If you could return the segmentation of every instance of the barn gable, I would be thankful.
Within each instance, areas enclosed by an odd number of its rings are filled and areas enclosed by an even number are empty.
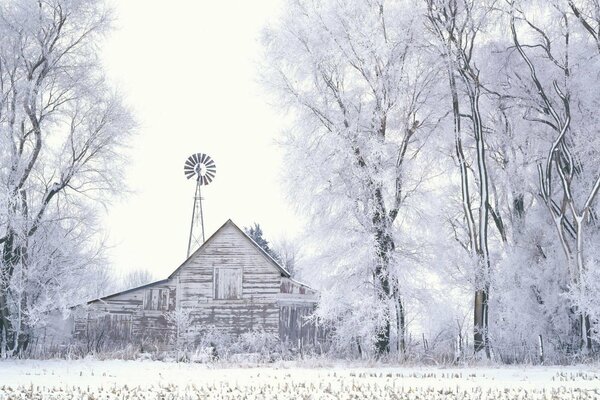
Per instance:
[[[229,220],[221,227],[171,275],[170,279],[177,282],[178,292],[178,306],[192,310],[196,327],[211,326],[231,334],[238,334],[259,328],[274,333],[278,332],[279,309],[277,301],[280,294],[282,278],[289,277],[289,273],[270,257],[232,221]]]
[[[244,246],[246,251],[250,253],[252,247],[256,253],[260,255],[281,274],[282,277],[290,277],[290,273],[287,271],[230,219],[229,219],[216,231],[195,251],[167,278],[171,280],[181,269],[194,262],[195,259],[211,251],[210,249],[219,246],[223,246],[223,249],[232,249],[235,245],[240,245]],[[212,243],[217,241],[218,244]],[[226,240],[223,236],[227,236]],[[247,245],[243,242],[246,241]]]

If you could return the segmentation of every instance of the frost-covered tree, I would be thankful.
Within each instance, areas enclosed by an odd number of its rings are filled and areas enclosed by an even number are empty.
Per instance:
[[[103,75],[98,53],[99,41],[109,26],[110,15],[103,1],[61,0],[25,1],[7,0],[0,5],[0,169],[0,339],[3,350],[13,354],[26,349],[34,327],[49,309],[64,306],[80,297],[91,282],[87,274],[101,263],[102,244],[95,235],[94,203],[123,188],[120,169],[121,150],[133,126],[130,114],[114,91],[109,88]]]
[[[526,75],[522,78],[526,109],[530,117],[532,130],[545,139],[544,151],[538,159],[539,198],[552,222],[565,260],[560,276],[564,277],[560,290],[569,303],[568,308],[572,341],[570,347],[591,351],[597,316],[592,298],[597,297],[596,274],[597,264],[594,244],[599,238],[594,208],[600,187],[600,171],[597,160],[600,155],[596,112],[600,99],[596,91],[588,91],[589,76],[600,73],[598,39],[588,13],[594,10],[571,1],[554,1],[545,16],[540,18],[533,10],[537,3],[522,1],[510,3],[510,25],[513,42]]]
[[[193,325],[193,318],[192,314],[193,309],[181,307],[177,307],[175,310],[167,312],[163,314],[167,322],[173,327],[172,338],[174,346],[177,352],[177,356],[178,362],[185,354],[185,352],[191,344],[190,341],[191,329]]]
[[[269,244],[269,241],[265,239],[263,235],[263,231],[261,227],[258,223],[254,223],[254,225],[249,227],[244,228],[245,233],[257,244],[270,256],[276,261],[280,261],[279,256],[276,251],[271,248]]]
[[[409,1],[392,2],[357,0],[348,2],[296,0],[287,2],[285,14],[279,23],[265,34],[268,63],[265,70],[265,82],[279,97],[281,104],[293,114],[295,124],[281,140],[289,161],[288,180],[293,197],[311,221],[311,232],[321,268],[315,271],[326,281],[318,316],[335,325],[336,339],[344,346],[356,345],[361,351],[372,348],[379,354],[389,352],[393,330],[397,338],[397,349],[402,352],[405,346],[406,320],[404,289],[411,261],[401,256],[402,225],[408,217],[404,204],[422,180],[422,173],[411,174],[412,162],[425,140],[431,122],[424,106],[428,93],[426,89],[434,78],[419,49],[422,24],[418,17],[420,4]]]
[[[478,47],[493,5],[469,0],[442,1],[434,0],[426,0],[428,25],[443,61],[447,78],[450,108],[452,116],[456,162],[459,168],[463,217],[466,222],[466,232],[469,239],[466,244],[466,248],[477,264],[473,272],[474,300],[474,347],[476,352],[484,349],[489,358],[488,306],[490,293],[491,269],[488,232],[491,207],[489,167],[486,122],[482,97],[487,95],[478,58],[481,54]],[[474,141],[473,174],[469,171],[470,166],[464,143],[468,134]],[[472,196],[473,188],[477,192],[476,202]],[[473,215],[476,204],[477,216]]]
[[[460,173],[463,213],[460,219],[449,219],[456,240],[470,254],[481,238],[481,206],[486,203],[491,230],[487,231],[490,267],[487,274],[476,273],[471,276],[486,276],[487,319],[479,322],[476,300],[474,326],[476,333],[482,322],[487,326],[487,346],[498,351],[519,348],[534,354],[539,333],[559,353],[572,350],[574,341],[587,330],[587,345],[590,349],[594,329],[581,328],[586,324],[581,309],[593,309],[590,286],[580,294],[579,288],[595,284],[596,278],[590,275],[574,284],[567,271],[578,269],[560,267],[566,253],[568,263],[575,263],[578,243],[583,246],[597,237],[593,213],[594,190],[598,172],[594,161],[598,156],[597,138],[593,133],[596,119],[592,110],[597,101],[594,91],[586,90],[590,74],[597,74],[594,36],[573,21],[580,21],[570,2],[556,1],[475,2],[463,0],[446,2],[429,1],[427,25],[438,40],[433,42],[444,63],[443,68],[455,71],[455,77],[448,73],[454,132],[461,128],[463,135],[454,142],[456,163],[464,168]],[[468,87],[470,77],[462,75],[467,60],[476,73],[470,83],[481,90],[479,95]],[[589,266],[583,270],[594,270],[595,250],[588,246]],[[485,152],[487,180],[481,174],[480,149]],[[579,225],[589,238],[577,239],[578,218],[589,212]],[[482,142],[478,144],[476,121],[481,121]],[[483,181],[487,181],[487,200],[480,195]],[[467,264],[469,260],[457,256],[453,265]],[[467,193],[465,183],[478,188],[478,193]],[[459,279],[472,280],[463,270]],[[470,226],[477,226],[474,236]],[[475,336],[475,350],[480,343]],[[478,211],[477,218],[468,217]],[[579,323],[568,322],[579,319]]]
[[[294,241],[286,238],[282,238],[272,244],[264,236],[262,228],[258,223],[254,223],[254,225],[249,227],[244,227],[245,233],[268,254],[289,272],[293,276],[295,276],[297,263],[299,258],[299,251]]]
[[[144,269],[135,269],[125,274],[121,280],[121,287],[125,290],[137,287],[153,282],[155,278],[151,271]]]
[[[593,0],[512,1],[434,0],[384,2],[355,0],[346,2],[297,0],[288,2],[286,12],[279,24],[265,33],[268,62],[264,79],[295,122],[281,141],[288,160],[287,180],[293,199],[309,218],[312,243],[305,245],[313,255],[303,272],[323,286],[317,316],[332,325],[334,346],[385,353],[394,337],[399,350],[405,349],[407,325],[430,332],[430,341],[449,351],[463,349],[467,329],[476,354],[523,357],[536,354],[539,335],[543,337],[549,356],[562,357],[577,349],[593,351],[598,340],[600,274],[598,270],[600,232],[596,212],[600,182],[597,104],[600,100],[589,79],[598,75],[600,8]]]
[[[273,243],[273,251],[278,255],[278,260],[285,269],[294,277],[298,274],[299,270],[299,266],[302,257],[297,242],[289,238],[283,237]]]

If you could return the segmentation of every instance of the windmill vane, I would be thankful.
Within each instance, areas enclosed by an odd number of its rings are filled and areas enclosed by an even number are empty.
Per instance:
[[[201,185],[207,185],[212,182],[216,174],[216,165],[210,156],[202,153],[197,153],[189,156],[184,165],[184,173],[187,179],[195,178],[199,183]]]

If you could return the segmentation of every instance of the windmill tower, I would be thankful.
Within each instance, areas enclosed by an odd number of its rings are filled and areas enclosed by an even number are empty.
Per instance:
[[[209,184],[214,178],[216,174],[216,166],[214,162],[208,155],[201,153],[197,153],[189,156],[184,165],[184,173],[187,179],[195,178],[196,184],[188,245],[187,253],[187,257],[189,257],[193,249],[197,248],[203,244],[205,240],[204,223],[202,204],[201,187]]]

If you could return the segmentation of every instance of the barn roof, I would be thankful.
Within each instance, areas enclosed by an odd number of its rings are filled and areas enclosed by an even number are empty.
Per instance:
[[[276,268],[280,271],[281,275],[285,277],[290,278],[291,274],[284,268],[259,245],[248,235],[241,229],[230,219],[229,219],[218,229],[196,250],[174,271],[169,275],[168,279],[172,278],[177,272],[199,253],[202,251],[205,246],[209,243],[227,226],[231,226],[241,233],[259,252],[262,256]]]
[[[124,294],[140,289],[151,287],[155,285],[166,283],[168,282],[168,279],[163,279],[161,280],[155,281],[150,283],[139,286],[121,291],[104,296],[93,300],[88,301],[87,304],[89,304],[98,301],[105,300],[107,299],[115,296]]]
[[[241,233],[259,252],[262,256],[276,268],[278,269],[283,277],[291,278],[291,274],[284,268],[263,249],[249,236],[230,219],[229,219],[218,229],[196,250],[178,267],[168,276],[168,278],[125,290],[110,294],[87,302],[87,304],[108,299],[115,296],[131,292],[137,290],[168,282],[178,271],[188,263],[210,242],[227,226],[231,226]]]

